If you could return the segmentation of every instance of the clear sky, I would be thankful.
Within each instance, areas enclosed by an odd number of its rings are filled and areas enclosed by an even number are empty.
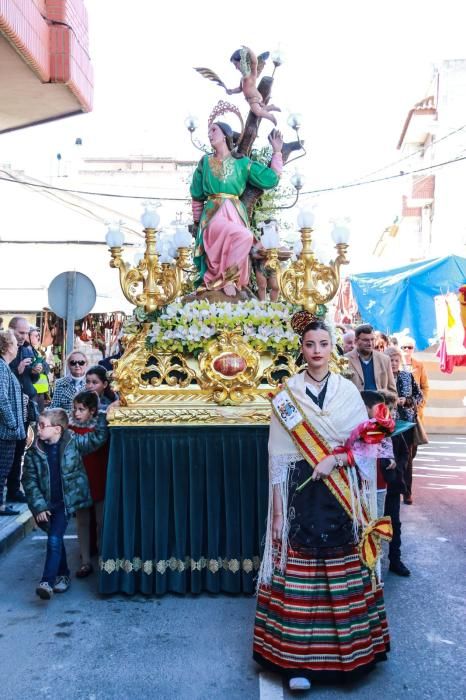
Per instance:
[[[464,6],[462,0],[394,0],[386,3],[362,0],[329,0],[288,3],[261,0],[215,3],[210,0],[163,2],[148,0],[87,0],[92,57],[95,73],[95,99],[93,113],[22,131],[0,137],[1,159],[37,175],[52,175],[57,151],[66,154],[78,136],[83,139],[86,155],[98,156],[144,154],[194,159],[199,155],[191,145],[183,121],[190,112],[200,118],[199,138],[206,140],[206,118],[217,100],[227,98],[223,90],[194,73],[192,66],[208,66],[217,72],[231,88],[237,84],[239,75],[229,61],[230,54],[242,44],[250,45],[257,53],[281,48],[286,62],[277,71],[272,96],[283,111],[278,117],[287,141],[294,135],[285,122],[290,111],[303,114],[302,133],[309,155],[296,163],[306,178],[305,190],[333,185],[359,178],[401,157],[396,146],[408,110],[426,94],[435,61],[465,57]],[[368,237],[374,244],[384,227],[390,224],[396,214],[402,187],[400,183],[385,185],[372,185],[341,193],[326,194],[317,199],[321,229],[328,228],[329,215],[352,217],[354,251],[366,249]],[[229,98],[246,114],[246,106],[240,94]],[[269,129],[263,121],[260,134],[263,138]]]

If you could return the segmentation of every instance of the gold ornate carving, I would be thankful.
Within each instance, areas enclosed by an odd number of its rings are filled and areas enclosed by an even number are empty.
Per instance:
[[[136,267],[133,267],[122,259],[122,247],[110,247],[111,258],[110,266],[119,270],[120,285],[124,295],[128,301],[138,307],[142,307],[149,313],[171,302],[187,288],[187,275],[191,272],[190,249],[186,248],[179,248],[178,258],[175,264],[165,263],[160,263],[156,250],[156,229],[152,228],[144,229],[146,247],[143,257]]]
[[[196,377],[195,372],[187,366],[186,362],[182,354],[177,353],[169,354],[148,354],[145,370],[141,374],[141,379],[154,387],[160,386],[165,383],[167,386],[174,387],[174,386],[185,387],[189,386]]]
[[[292,263],[286,270],[282,271],[279,262],[277,249],[267,250],[267,260],[264,266],[276,272],[281,293],[286,300],[294,304],[302,305],[305,310],[313,314],[317,313],[320,307],[329,302],[336,294],[340,281],[340,267],[349,262],[346,256],[348,245],[342,243],[336,244],[337,254],[335,260],[326,265],[319,262],[312,251],[312,228],[301,228],[301,237],[303,248],[299,259]]]
[[[280,353],[275,356],[272,363],[263,371],[263,379],[265,379],[269,385],[275,387],[282,383],[284,378],[291,376],[299,371],[299,369],[295,362],[294,358],[288,353]]]
[[[110,424],[118,426],[153,425],[243,425],[247,424],[266,425],[270,422],[270,403],[264,398],[261,405],[249,410],[237,407],[223,407],[213,406],[204,408],[196,406],[180,405],[178,396],[178,403],[166,404],[162,407],[121,407],[114,410],[110,419]],[[227,411],[234,408],[238,410]]]
[[[199,366],[201,373],[199,382],[202,389],[209,392],[216,403],[227,405],[240,403],[253,400],[254,396],[254,390],[259,382],[260,355],[244,341],[239,328],[233,331],[225,331],[209,343],[205,351],[199,357]],[[245,368],[231,376],[219,371],[216,359],[229,354],[241,358],[245,361]]]

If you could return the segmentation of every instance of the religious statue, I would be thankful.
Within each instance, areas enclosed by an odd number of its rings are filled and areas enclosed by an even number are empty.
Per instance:
[[[256,86],[256,82],[262,71],[269,56],[269,52],[264,52],[257,57],[253,51],[248,47],[242,45],[242,48],[234,52],[230,59],[236,69],[240,71],[242,75],[239,87],[231,89],[228,89],[225,84],[216,73],[209,69],[200,67],[195,69],[203,76],[215,82],[219,85],[224,88],[228,95],[237,94],[243,94],[250,107],[251,112],[258,118],[264,118],[272,121],[275,126],[277,125],[276,117],[270,112],[275,111],[281,111],[279,107],[266,104],[263,97]]]
[[[273,130],[268,138],[274,152],[269,166],[264,165],[234,151],[233,130],[224,122],[212,120],[209,126],[209,139],[214,154],[202,157],[193,176],[191,189],[193,216],[196,232],[194,260],[198,273],[196,284],[199,292],[220,291],[229,298],[237,297],[249,285],[249,255],[253,242],[253,235],[249,228],[249,217],[245,206],[240,198],[249,183],[262,190],[273,188],[278,184],[283,163],[281,151],[284,139],[278,130]]]
[[[209,138],[214,154],[202,157],[194,174],[191,186],[191,195],[193,202],[194,233],[196,237],[194,262],[197,269],[196,296],[202,295],[214,300],[229,298],[236,301],[247,298],[250,272],[249,258],[254,239],[249,223],[254,209],[263,191],[277,186],[284,163],[291,152],[302,148],[302,142],[283,143],[282,133],[274,128],[268,137],[272,150],[271,159],[267,166],[251,159],[251,153],[261,119],[265,118],[276,124],[276,118],[271,112],[281,110],[273,105],[268,105],[273,81],[273,77],[264,76],[256,88],[256,82],[264,67],[269,53],[264,53],[257,57],[250,48],[244,46],[231,56],[231,61],[243,75],[239,88],[229,89],[217,74],[208,68],[194,68],[204,77],[216,83],[230,95],[243,93],[249,105],[250,111],[245,124],[237,107],[221,100],[209,116]],[[216,121],[216,118],[229,112],[235,114],[241,121],[241,131],[237,133],[224,121]],[[273,297],[278,296],[278,288],[273,290]]]

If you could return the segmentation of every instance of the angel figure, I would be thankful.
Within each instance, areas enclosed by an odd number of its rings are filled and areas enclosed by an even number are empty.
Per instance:
[[[257,57],[249,47],[242,46],[242,48],[234,52],[230,59],[236,69],[240,71],[242,75],[239,87],[226,90],[229,95],[242,93],[250,105],[250,109],[256,117],[271,120],[276,127],[277,123],[276,117],[270,112],[277,111],[281,111],[278,106],[265,104],[261,95],[256,86],[257,79],[270,53],[266,52]]]
[[[251,112],[258,118],[264,118],[272,121],[275,126],[277,123],[275,116],[270,112],[277,111],[282,111],[276,105],[265,105],[262,96],[256,86],[256,82],[269,56],[269,52],[262,53],[258,58],[250,48],[243,46],[242,48],[234,52],[230,60],[241,73],[243,77],[238,88],[228,89],[225,84],[217,74],[209,68],[201,67],[196,67],[195,70],[208,79],[218,84],[219,86],[224,88],[228,95],[243,93],[250,107]]]

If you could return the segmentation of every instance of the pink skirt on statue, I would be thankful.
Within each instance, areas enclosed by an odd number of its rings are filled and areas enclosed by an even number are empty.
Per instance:
[[[249,255],[253,240],[253,236],[251,232],[245,225],[234,206],[230,201],[226,199],[203,232],[203,243],[208,265],[208,269],[204,276],[204,284],[209,289],[222,289],[226,283],[234,281],[239,289],[249,284]]]

